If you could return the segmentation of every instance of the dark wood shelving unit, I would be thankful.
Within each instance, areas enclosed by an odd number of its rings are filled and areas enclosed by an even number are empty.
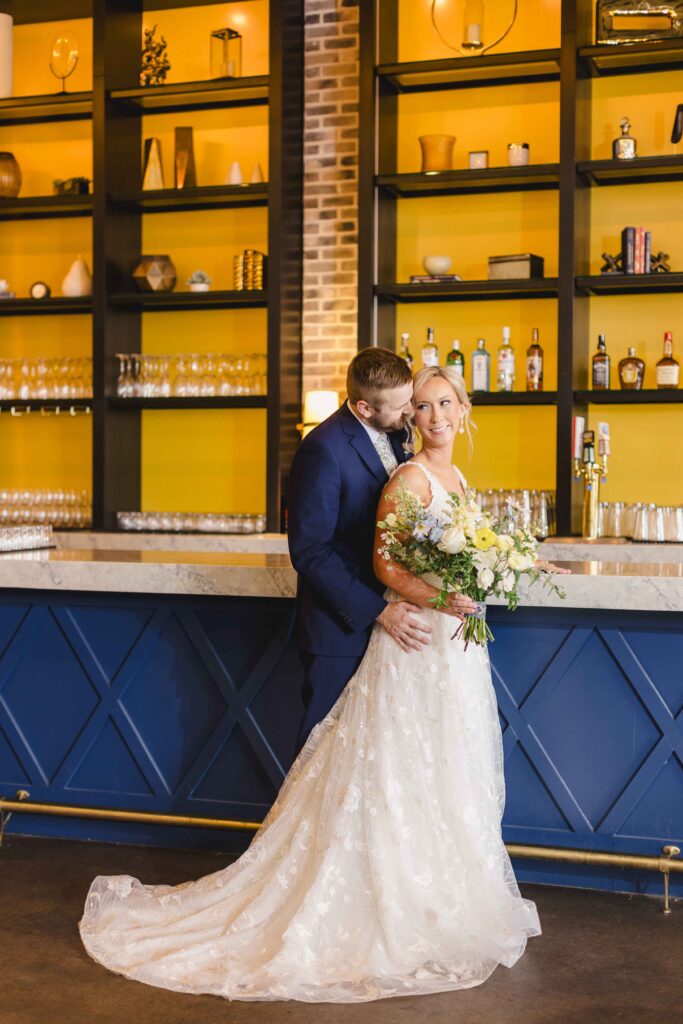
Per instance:
[[[581,47],[578,52],[580,63],[585,72],[592,77],[599,77],[630,74],[638,74],[683,69],[683,42],[675,39],[644,44],[601,45]]]
[[[557,297],[559,281],[555,278],[490,281],[465,281],[450,283],[434,283],[416,284],[404,283],[378,284],[373,291],[380,301],[395,303],[474,301],[502,299],[533,299]]]
[[[577,164],[577,173],[584,183],[592,187],[634,184],[646,184],[660,182],[683,180],[683,155],[659,155],[661,156],[640,157],[630,160],[617,160],[613,159],[584,161]]]
[[[115,194],[110,197],[111,201],[119,206],[141,213],[159,213],[231,208],[256,207],[264,207],[268,205],[268,183],[256,184],[204,186],[180,189],[171,188],[141,191],[125,195]]]
[[[59,93],[35,96],[15,97],[0,100],[0,126],[19,124],[33,124],[60,121],[89,120],[93,115],[93,92]]]
[[[236,79],[173,83],[141,89],[139,79],[142,26],[147,10],[199,7],[198,0],[23,0],[14,2],[12,11],[17,25],[79,17],[93,19],[93,90],[88,92],[0,99],[0,125],[92,119],[93,194],[83,197],[24,197],[0,202],[0,219],[92,215],[93,296],[87,299],[52,298],[0,300],[0,316],[92,313],[93,399],[0,404],[0,408],[14,408],[19,416],[29,406],[50,415],[86,404],[92,409],[92,464],[93,528],[116,529],[116,511],[140,508],[142,417],[148,409],[263,409],[267,420],[266,507],[268,530],[280,530],[288,469],[299,440],[297,426],[301,407],[301,364],[302,172],[304,19],[303,0],[280,0],[269,5],[269,74]],[[142,351],[143,314],[152,311],[236,310],[253,307],[267,309],[268,396],[121,400],[116,397],[117,351]],[[142,252],[144,214],[234,208],[235,212],[254,205],[268,209],[268,274],[263,292],[212,291],[208,292],[136,293],[130,275]],[[225,121],[231,110],[254,106],[269,107],[267,183],[141,191],[142,149],[146,115],[175,113],[191,126],[193,111],[212,110]]]
[[[473,404],[480,406],[553,406],[557,404],[558,396],[556,391],[538,392],[519,392],[473,392],[470,397]]]
[[[546,49],[504,54],[489,54],[467,58],[450,58],[422,61],[381,63],[377,68],[377,76],[388,88],[397,93],[410,93],[442,90],[455,88],[518,84],[533,81],[545,81],[560,80],[560,49]]]
[[[555,189],[559,188],[559,164],[545,164],[522,167],[494,167],[478,170],[463,169],[429,174],[421,173],[384,174],[375,176],[375,185],[388,195],[402,199],[498,192],[529,191]]]
[[[0,220],[12,220],[81,217],[92,215],[93,200],[92,195],[54,195],[19,197],[12,199],[0,198]]]
[[[629,404],[674,404],[683,402],[683,390],[675,389],[610,390],[603,391],[579,390],[574,392],[574,399],[577,404]]]
[[[110,305],[127,309],[161,312],[168,312],[180,310],[250,308],[266,308],[268,304],[268,294],[266,290],[222,291],[217,290],[206,292],[176,291],[172,292],[145,292],[112,294],[108,297]]]
[[[683,291],[683,273],[631,274],[618,273],[576,277],[576,287],[578,292],[588,296],[657,293],[677,293]]]
[[[50,297],[42,299],[25,298],[5,299],[0,299],[0,315],[7,315],[11,316],[24,315],[84,314],[92,313],[93,309],[93,303],[91,298]]]
[[[252,396],[209,396],[154,398],[108,398],[108,406],[113,409],[121,410],[136,409],[143,410],[216,409],[267,409],[268,403],[267,396],[256,395]]]
[[[269,76],[253,76],[234,79],[221,79],[179,83],[171,83],[153,87],[137,87],[126,89],[113,89],[109,97],[113,102],[139,114],[158,114],[172,112],[178,113],[206,109],[269,104]]]

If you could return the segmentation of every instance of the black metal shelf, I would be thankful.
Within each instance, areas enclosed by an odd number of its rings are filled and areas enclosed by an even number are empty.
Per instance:
[[[149,292],[114,294],[109,296],[109,303],[115,306],[148,311],[165,311],[206,309],[255,308],[267,306],[267,294],[265,290],[244,290],[242,291],[214,291],[194,293],[189,291],[171,292]]]
[[[269,102],[269,76],[252,76],[235,79],[221,79],[112,90],[111,99],[141,114],[150,114],[170,112],[180,112],[218,107],[265,105]]]
[[[0,198],[0,220],[8,220],[83,217],[92,215],[93,198],[91,194],[78,195],[55,195],[8,198]]]
[[[674,293],[683,292],[683,273],[629,274],[612,273],[607,274],[588,276],[581,276],[576,278],[576,289],[578,293],[591,296],[604,295],[615,295],[655,293]]]
[[[579,60],[588,74],[592,77],[648,73],[655,71],[665,71],[683,68],[683,41],[675,40],[665,40],[660,42],[650,42],[642,44],[601,45],[581,48],[578,52]]]
[[[154,398],[110,398],[107,403],[111,409],[175,410],[190,409],[266,409],[268,403],[267,396],[210,396]]]
[[[21,97],[14,97],[0,100],[0,125],[40,123],[59,121],[86,120],[92,118],[93,102],[93,95],[91,91],[60,94],[62,93]]]
[[[268,204],[268,183],[257,184],[209,186],[179,189],[173,188],[143,191],[127,194],[113,195],[109,198],[116,204],[144,213],[183,212],[181,211],[216,209],[236,207],[262,207]]]
[[[520,392],[473,392],[470,396],[473,404],[483,406],[552,406],[557,405],[557,391],[539,392]]]
[[[52,297],[41,299],[26,298],[0,299],[0,315],[39,315],[62,314],[86,314],[92,312],[92,301],[91,297],[81,298]]]
[[[683,180],[683,154],[642,157],[628,160],[611,159],[581,162],[577,164],[577,173],[582,180],[591,187],[650,183]]]
[[[557,81],[560,75],[560,49],[546,49],[500,54],[488,54],[484,56],[382,64],[376,67],[376,74],[398,93],[410,93],[459,88],[517,84],[532,81]]]
[[[415,198],[483,193],[547,190],[559,188],[559,164],[544,164],[522,167],[497,167],[475,170],[464,169],[427,174],[421,172],[377,175],[374,182],[384,193],[399,198]]]
[[[581,404],[662,404],[683,403],[683,390],[675,389],[608,390],[603,391],[581,390],[574,392],[574,402]]]
[[[557,278],[490,281],[464,281],[451,283],[419,284],[412,285],[407,283],[381,284],[375,286],[375,293],[379,299],[394,303],[434,302],[443,301],[475,301],[479,300],[553,298],[557,296],[559,283]]]

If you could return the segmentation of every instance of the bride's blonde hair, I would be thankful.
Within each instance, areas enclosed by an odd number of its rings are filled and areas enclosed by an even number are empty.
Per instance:
[[[425,366],[414,375],[414,391],[413,400],[417,403],[417,395],[421,387],[432,379],[439,377],[447,381],[452,387],[463,410],[462,417],[462,422],[468,437],[470,453],[473,447],[472,428],[476,429],[476,425],[470,418],[472,406],[462,375],[452,366]],[[412,432],[420,433],[415,424],[414,416],[410,416],[409,424]]]

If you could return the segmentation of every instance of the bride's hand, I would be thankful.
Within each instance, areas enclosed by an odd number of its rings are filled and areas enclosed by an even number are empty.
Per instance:
[[[560,567],[551,562],[544,560],[537,560],[534,566],[544,572],[563,574],[571,574],[572,569]]]
[[[464,595],[453,592],[448,595],[448,604],[439,610],[456,618],[463,620],[467,614],[470,614],[476,611],[476,606],[472,599]]]

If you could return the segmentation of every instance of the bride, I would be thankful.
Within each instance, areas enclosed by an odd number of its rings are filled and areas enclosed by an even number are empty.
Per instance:
[[[425,651],[403,650],[380,626],[375,626],[363,662],[327,716],[313,729],[251,845],[238,860],[218,872],[177,886],[145,885],[130,876],[97,877],[92,884],[79,928],[88,954],[111,970],[148,984],[187,993],[210,993],[230,999],[354,1002],[467,988],[483,983],[500,963],[510,969],[524,952],[528,937],[542,934],[535,903],[521,897],[500,831],[505,797],[502,739],[487,649],[452,638],[453,617],[429,606],[437,587],[376,555],[375,572],[388,588],[387,600],[407,599],[422,606],[433,636]],[[448,366],[420,370],[415,379],[415,424],[422,437],[422,450],[412,461],[398,467],[382,493],[377,519],[384,519],[401,478],[437,517],[445,512],[449,491],[463,493],[464,479],[450,461],[456,432],[468,426],[470,403],[460,376]]]

